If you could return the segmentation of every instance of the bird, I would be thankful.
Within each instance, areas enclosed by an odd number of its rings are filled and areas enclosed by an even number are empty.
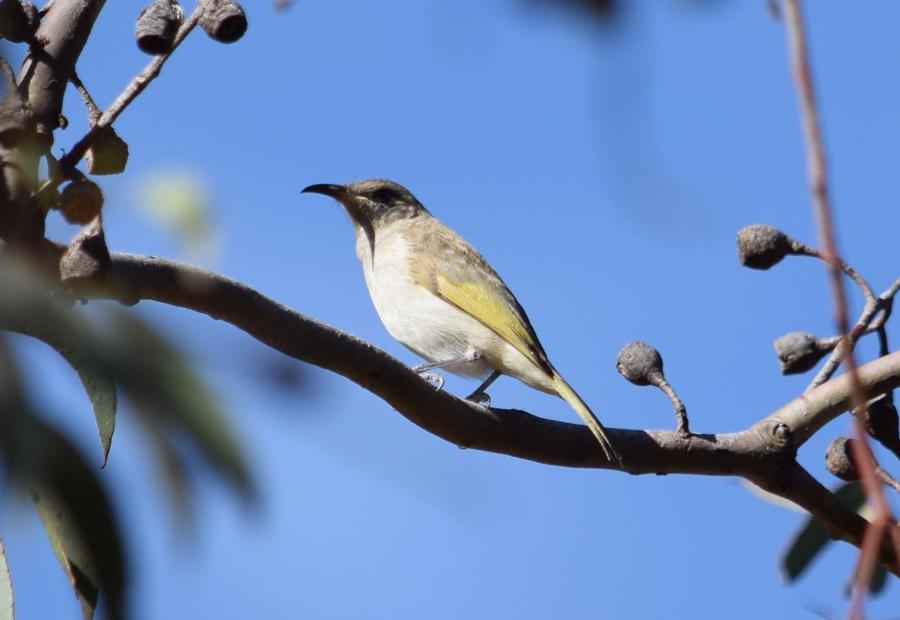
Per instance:
[[[356,234],[356,253],[362,265],[365,281],[376,311],[389,334],[428,363],[413,368],[421,374],[437,369],[485,381],[467,398],[482,404],[490,402],[485,390],[502,374],[517,378],[532,388],[561,397],[578,413],[594,435],[608,461],[623,464],[598,417],[552,365],[521,304],[489,263],[472,245],[433,216],[410,191],[393,180],[371,179],[347,184],[312,184],[300,192],[327,195],[341,204],[351,219]],[[438,389],[444,384],[441,377],[429,374],[424,377],[436,380]]]

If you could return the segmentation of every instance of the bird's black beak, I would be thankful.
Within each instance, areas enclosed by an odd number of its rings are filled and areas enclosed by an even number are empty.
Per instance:
[[[325,195],[333,198],[337,200],[342,201],[350,195],[345,186],[334,184],[313,184],[301,190],[301,193],[316,193]]]
[[[356,194],[348,190],[346,186],[335,184],[314,184],[303,189],[300,193],[316,193],[328,196],[339,202],[344,208],[354,222],[365,227],[370,226],[368,223],[371,218],[371,214],[366,205],[366,201]]]

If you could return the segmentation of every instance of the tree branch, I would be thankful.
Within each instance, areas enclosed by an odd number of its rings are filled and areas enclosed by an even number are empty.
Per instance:
[[[4,156],[6,190],[11,200],[4,206],[13,213],[6,213],[0,223],[0,234],[7,238],[24,238],[30,241],[41,239],[44,230],[43,217],[35,217],[37,202],[30,198],[38,179],[40,158],[48,153],[53,142],[53,132],[59,127],[65,92],[79,57],[90,34],[96,19],[104,5],[104,0],[56,0],[48,6],[42,18],[19,76],[19,89],[26,99],[34,115],[37,139],[13,149]]]
[[[35,36],[39,48],[33,47],[23,66],[20,78],[20,86],[26,94],[39,126],[39,130],[52,144],[52,133],[59,125],[65,91],[83,48],[86,43],[98,15],[105,4],[105,0],[55,0],[43,17]]]
[[[64,157],[60,158],[60,165],[61,173],[65,174],[80,161],[101,129],[112,125],[119,116],[155,78],[159,76],[163,66],[178,47],[196,26],[201,18],[204,10],[203,5],[200,2],[190,16],[180,27],[174,38],[171,48],[165,53],[154,56],[145,68],[132,79],[123,91],[109,107],[99,117],[91,126],[87,133],[76,143]],[[50,179],[58,185],[62,178]]]
[[[79,283],[72,292],[82,298],[113,299],[130,305],[142,300],[152,300],[197,311],[219,320],[227,321],[265,344],[292,357],[338,373],[380,397],[416,425],[456,445],[514,456],[550,465],[612,469],[587,427],[545,419],[520,410],[484,408],[440,391],[392,356],[364,341],[287,308],[247,286],[214,273],[160,258],[114,253],[101,282]],[[745,430],[731,433],[683,435],[673,431],[608,429],[629,473],[732,475],[745,477],[767,490],[791,500],[822,520],[836,537],[859,546],[867,522],[840,504],[833,495],[794,462],[795,450],[827,422],[848,409],[851,397],[849,377],[844,374],[797,399]],[[860,367],[857,378],[870,398],[900,386],[900,351]],[[886,567],[900,575],[900,564],[888,549],[882,555]]]
[[[855,418],[854,434],[860,441],[853,443],[854,460],[861,473],[861,479],[869,505],[873,512],[869,534],[862,546],[853,589],[850,617],[861,618],[863,602],[872,579],[876,558],[883,547],[883,534],[897,524],[885,497],[883,487],[876,475],[876,461],[869,446],[865,430],[860,418],[866,409],[866,396],[858,376],[858,366],[855,356],[846,294],[841,272],[843,262],[839,254],[833,222],[826,155],[809,55],[801,0],[786,0],[784,4],[786,33],[790,52],[790,58],[803,126],[807,160],[807,174],[822,244],[822,255],[828,264],[839,335],[843,335],[843,341],[834,352],[831,359],[842,359],[846,364],[850,380],[852,409],[859,414]],[[855,278],[865,292],[867,308],[875,305],[874,295],[862,279]],[[900,556],[900,540],[895,551]],[[894,532],[885,538],[892,541]]]

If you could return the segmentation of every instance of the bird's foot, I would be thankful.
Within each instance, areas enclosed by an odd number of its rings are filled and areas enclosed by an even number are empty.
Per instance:
[[[445,369],[463,365],[470,364],[479,360],[483,357],[483,352],[470,346],[462,356],[442,361],[434,362],[418,365],[412,368],[414,372],[421,374],[428,370],[443,368]]]
[[[467,349],[464,358],[463,358],[466,363],[471,363],[475,362],[479,360],[483,357],[483,353],[480,350],[470,346]]]
[[[443,388],[445,381],[442,375],[437,373],[429,372],[418,372],[419,375],[424,379],[435,386],[435,391],[439,391]]]
[[[485,392],[481,391],[476,391],[471,394],[467,396],[465,400],[472,402],[477,405],[481,406],[485,408],[489,408],[491,404],[491,399],[490,395]]]

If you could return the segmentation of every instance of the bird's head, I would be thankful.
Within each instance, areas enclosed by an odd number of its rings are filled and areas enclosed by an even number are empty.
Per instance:
[[[415,217],[427,211],[411,192],[399,184],[388,180],[374,179],[361,181],[345,185],[329,184],[314,184],[303,189],[302,193],[317,193],[329,196],[340,202],[355,223],[366,228],[370,227],[376,229],[396,221]]]

